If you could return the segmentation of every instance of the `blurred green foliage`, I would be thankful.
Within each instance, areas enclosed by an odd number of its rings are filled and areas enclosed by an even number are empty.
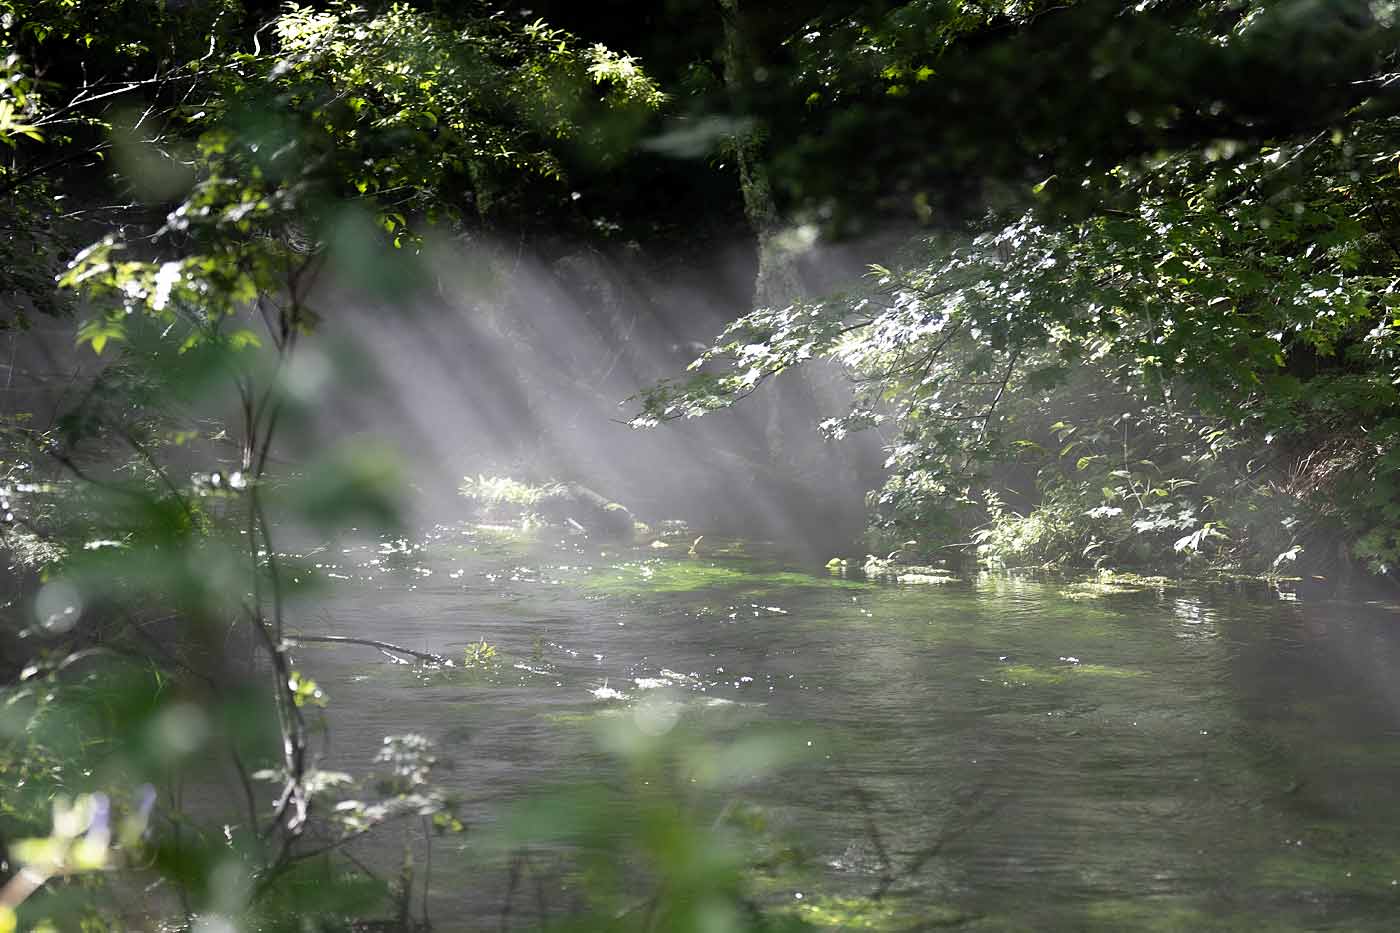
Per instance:
[[[418,734],[385,738],[380,775],[360,778],[319,768],[309,742],[328,697],[292,663],[285,627],[288,602],[310,594],[275,535],[399,525],[401,485],[391,453],[361,443],[327,451],[292,470],[273,470],[272,448],[321,399],[297,351],[325,319],[315,284],[329,264],[399,292],[408,264],[386,258],[395,249],[416,253],[426,230],[452,231],[487,209],[481,200],[528,176],[560,181],[565,151],[607,161],[665,98],[632,59],[536,22],[515,24],[489,16],[441,17],[400,4],[372,12],[346,4],[288,9],[245,33],[239,6],[199,4],[196,17],[124,3],[5,4],[2,24],[13,46],[0,87],[0,138],[18,154],[0,173],[15,202],[11,220],[47,240],[9,265],[15,324],[28,326],[30,308],[58,314],[77,294],[85,317],[76,340],[110,359],[53,423],[40,427],[27,412],[5,415],[2,546],[22,591],[6,605],[3,774],[6,785],[0,830],[7,851],[0,924],[114,929],[175,921],[202,928],[327,929],[389,915],[398,929],[419,927],[413,869],[389,885],[337,856],[347,842],[388,822],[421,824],[422,844],[465,828],[430,781],[432,743]],[[66,212],[76,182],[62,168],[102,162],[113,153],[121,204],[106,229]],[[137,910],[122,892],[155,882],[156,897]],[[65,72],[73,50],[96,72]],[[495,651],[482,642],[473,662],[490,664]],[[213,790],[235,807],[208,807]],[[54,261],[70,254],[53,290]]]

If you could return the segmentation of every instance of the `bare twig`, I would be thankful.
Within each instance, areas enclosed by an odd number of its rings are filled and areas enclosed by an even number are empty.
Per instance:
[[[284,637],[284,641],[295,644],[308,643],[338,643],[355,644],[378,648],[385,651],[407,655],[426,662],[445,665],[451,663],[449,659],[436,653],[418,651],[395,644],[375,639],[323,634],[305,635],[292,634]]]
[[[997,408],[1003,397],[1021,356],[1021,350],[1019,349],[1011,354],[1004,374],[1001,381],[1000,385],[982,417],[982,424],[979,437],[985,437],[986,433]]]

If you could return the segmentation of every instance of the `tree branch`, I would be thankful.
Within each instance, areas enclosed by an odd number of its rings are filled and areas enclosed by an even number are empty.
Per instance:
[[[296,644],[311,643],[354,644],[377,648],[381,650],[408,655],[426,662],[445,665],[453,663],[448,658],[435,653],[418,651],[375,639],[323,634],[307,635],[294,635],[285,636],[284,641]]]

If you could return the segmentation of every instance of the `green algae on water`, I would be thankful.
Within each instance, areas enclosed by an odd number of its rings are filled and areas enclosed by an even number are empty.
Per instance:
[[[1336,892],[1350,894],[1400,894],[1400,857],[1390,856],[1371,859],[1361,855],[1329,857],[1324,853],[1299,846],[1299,851],[1266,860],[1258,868],[1258,880],[1264,887],[1311,892]]]
[[[619,595],[668,594],[715,589],[725,589],[740,592],[766,592],[794,588],[830,588],[865,590],[872,586],[868,583],[816,576],[792,571],[759,571],[707,561],[680,559],[655,558],[647,560],[627,562],[605,569],[583,580],[583,588],[593,592]]]
[[[915,910],[894,900],[860,896],[842,897],[807,896],[794,902],[786,911],[818,929],[831,930],[864,930],[897,933],[953,925],[964,919],[966,914],[952,908],[925,906]]]
[[[1157,933],[1201,933],[1257,929],[1257,919],[1241,924],[1237,918],[1225,917],[1173,898],[1147,897],[1105,899],[1088,905],[1084,912],[1087,923],[1082,929],[1109,931],[1153,931]]]
[[[1143,671],[1097,664],[1079,663],[1070,663],[1052,668],[1039,668],[1025,664],[1007,665],[998,669],[1005,683],[1021,685],[1052,685],[1066,683],[1078,678],[1130,679],[1147,676]]]

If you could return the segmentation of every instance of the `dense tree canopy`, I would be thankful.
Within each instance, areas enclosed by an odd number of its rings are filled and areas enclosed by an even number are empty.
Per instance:
[[[1090,32],[1090,54],[1047,25],[1058,13],[1015,12],[1024,28],[997,51],[1058,34],[1057,53],[1097,63],[1103,79],[1082,78],[1087,93],[1111,93],[1047,138],[1036,114],[996,114],[996,101],[1028,102],[1008,92],[974,100],[1008,130],[967,153],[990,170],[957,163],[958,145],[920,145],[928,163],[951,160],[955,177],[999,185],[988,198],[968,198],[986,214],[952,225],[872,274],[873,290],[847,298],[759,310],[743,319],[701,361],[697,379],[651,392],[641,423],[703,413],[749,394],[762,380],[814,357],[833,358],[859,374],[855,411],[826,424],[835,433],[886,422],[900,433],[889,458],[894,474],[876,503],[886,525],[915,535],[942,520],[944,537],[969,519],[953,520],[959,502],[984,517],[1002,515],[1001,497],[1011,495],[1020,510],[1053,504],[1058,528],[1011,559],[1120,561],[1160,553],[1145,546],[1142,534],[1166,533],[1178,553],[1194,554],[1209,539],[1244,560],[1296,558],[1319,524],[1343,528],[1377,569],[1393,562],[1393,493],[1394,350],[1390,322],[1396,255],[1386,229],[1395,209],[1397,157],[1384,44],[1391,33],[1364,11],[1277,6],[1244,9],[1167,7],[1144,10],[1141,32],[1123,22]],[[894,109],[927,83],[929,95],[956,97],[936,75],[987,52],[966,20],[938,21],[957,38],[924,46],[928,72],[893,64],[883,72]],[[1149,94],[1125,76],[1100,45],[1118,29],[1135,41],[1129,48],[1172,55],[1173,64],[1137,59],[1138,76],[1160,79]],[[1309,91],[1257,66],[1280,48],[1296,49]],[[969,128],[954,106],[949,121],[918,124],[949,135]],[[1318,493],[1310,520],[1294,514],[1300,493]],[[1029,95],[1032,107],[1062,107],[1062,92]],[[1046,81],[1076,72],[1065,59],[1055,59]],[[1221,445],[1245,449],[1221,463]],[[1009,168],[1027,178],[1018,193]],[[1040,61],[1021,47],[1016,62]],[[1261,515],[1256,497],[1276,500]],[[872,110],[852,106],[857,121]]]

